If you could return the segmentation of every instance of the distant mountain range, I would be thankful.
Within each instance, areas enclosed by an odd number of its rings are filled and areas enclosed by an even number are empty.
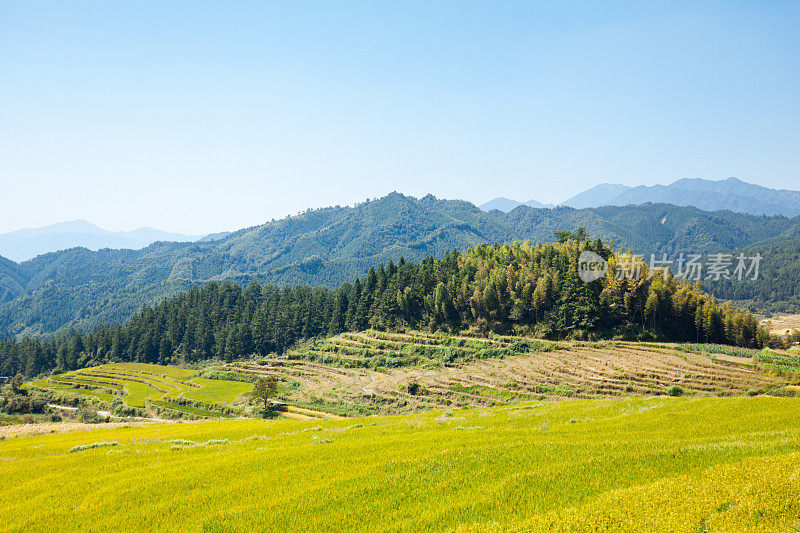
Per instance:
[[[201,237],[166,232],[152,228],[144,227],[129,231],[108,231],[83,220],[75,220],[37,228],[27,228],[0,235],[0,256],[19,262],[28,260],[42,254],[79,247],[97,251],[104,248],[137,250],[159,241],[185,242],[199,240],[214,240],[224,237],[227,233],[217,234]]]
[[[726,210],[757,215],[781,215],[789,217],[800,215],[800,191],[775,190],[730,178],[726,180],[681,179],[667,186],[662,185],[630,187],[618,184],[600,184],[567,200],[561,205],[580,209],[607,206],[641,205],[647,203],[667,203],[680,206],[693,206],[707,211]],[[229,236],[229,231],[200,236],[195,236],[166,232],[156,229],[144,227],[131,231],[108,231],[83,220],[75,220],[38,228],[22,229],[0,235],[0,256],[19,262],[27,261],[39,255],[80,247],[95,251],[106,248],[139,250],[157,242],[207,242],[219,240]],[[499,197],[481,205],[480,209],[486,212],[496,210],[507,213],[520,206],[542,209],[556,208],[554,204],[543,204],[533,199],[525,202]]]
[[[229,280],[244,284],[254,279],[263,282],[335,286],[365,274],[371,266],[403,257],[412,261],[479,244],[528,239],[535,242],[553,241],[553,231],[585,227],[590,234],[643,254],[658,253],[733,251],[768,243],[780,252],[782,260],[800,263],[800,218],[762,217],[725,211],[709,212],[695,208],[661,204],[622,207],[533,209],[523,205],[506,214],[500,211],[484,212],[469,202],[438,199],[430,195],[420,199],[396,193],[351,207],[332,207],[315,210],[238,231],[213,242],[158,242],[139,250],[92,250],[77,248],[45,254],[19,264],[0,259],[0,331],[8,334],[53,332],[67,325],[86,329],[99,323],[124,321],[144,303],[151,303],[201,282]],[[735,288],[738,299],[800,301],[800,288],[793,269],[775,264],[760,293],[738,284]]]
[[[565,201],[561,205],[580,209],[607,206],[641,205],[647,203],[667,203],[680,206],[693,206],[707,211],[727,210],[735,212],[769,216],[780,215],[791,217],[800,215],[800,191],[778,190],[747,183],[736,178],[729,178],[725,180],[681,179],[669,185],[640,186],[632,187],[619,184],[603,184],[596,186]],[[497,198],[480,206],[485,211],[497,209],[506,213],[524,203],[504,198]],[[533,207],[543,207],[531,201],[524,204]]]
[[[481,205],[480,208],[485,211],[490,211],[495,209],[504,212],[508,212],[521,205],[536,208],[553,208],[557,206],[550,204],[543,204],[533,199],[526,202],[521,202],[503,197],[499,197]]]

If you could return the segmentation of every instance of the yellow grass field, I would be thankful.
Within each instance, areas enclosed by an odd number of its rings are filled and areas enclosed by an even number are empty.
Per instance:
[[[661,397],[554,401],[383,417],[322,421],[276,421],[236,420],[152,425],[10,438],[0,442],[0,531],[82,530],[87,531],[317,531],[321,530],[408,531],[444,530],[463,531],[793,531],[800,527],[800,400],[791,398],[682,398]]]

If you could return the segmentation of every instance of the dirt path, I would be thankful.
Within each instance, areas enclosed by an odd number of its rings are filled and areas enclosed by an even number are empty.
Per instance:
[[[330,420],[337,419],[343,419],[344,417],[323,411],[319,411],[301,407],[291,406],[287,406],[287,410],[286,412],[309,417],[313,418]]]
[[[375,392],[374,386],[376,381],[376,377],[374,373],[370,377],[370,382],[366,385],[362,387],[362,391],[366,394],[374,394]]]
[[[174,422],[174,420],[148,417],[123,417],[112,415],[110,411],[98,410],[97,414],[102,417],[106,418],[122,420],[122,419],[146,421],[163,422]],[[72,411],[77,411],[78,407],[64,406],[53,404],[47,404],[48,407],[56,409]]]
[[[56,409],[72,411],[77,411],[78,409],[77,407],[65,406],[63,406],[55,404],[47,404],[47,408],[48,407]]]
[[[110,411],[97,411],[97,414],[100,416],[112,419],[120,419],[139,420],[143,421],[166,422],[171,423],[175,422],[174,420],[158,418],[142,417],[123,417],[112,415]]]
[[[137,427],[155,423],[151,421],[137,421],[135,422],[117,422],[93,424],[89,423],[65,422],[57,423],[22,424],[18,425],[4,426],[0,427],[0,436],[7,438],[23,437],[44,434],[52,434],[79,431],[109,429],[123,427]]]

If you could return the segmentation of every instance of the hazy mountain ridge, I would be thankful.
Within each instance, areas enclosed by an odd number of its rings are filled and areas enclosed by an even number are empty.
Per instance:
[[[641,205],[647,203],[666,203],[681,206],[692,206],[708,211],[728,210],[739,213],[771,216],[780,215],[791,217],[800,215],[800,191],[778,190],[748,183],[736,178],[729,178],[725,180],[708,180],[698,179],[680,179],[669,185],[639,186],[634,187],[607,183],[596,186],[565,201],[561,205],[580,209],[607,206]],[[508,212],[522,203],[506,198],[498,198],[480,206],[486,211],[494,208]]]
[[[580,209],[592,207],[598,207],[608,205],[620,205],[615,203],[616,198],[628,191],[630,187],[620,184],[604,183],[591,188],[569,199],[561,204]]]
[[[544,204],[533,199],[526,202],[521,202],[503,197],[499,197],[480,205],[479,208],[484,211],[498,210],[504,212],[508,212],[521,205],[536,208],[553,208],[557,206],[550,204]]]
[[[0,235],[0,255],[17,262],[26,261],[42,254],[81,247],[96,251],[104,248],[121,249],[139,249],[159,241],[181,242],[194,241],[199,237],[164,231],[147,227],[143,227],[128,231],[108,231],[83,220],[74,220],[37,228],[25,228]]]
[[[723,181],[712,181],[697,179],[682,179],[668,186],[655,185],[651,187],[641,186],[628,189],[612,201],[610,205],[639,204],[649,202],[663,202],[678,205],[690,205],[707,210],[715,210],[726,209],[731,211],[770,216],[774,215],[797,216],[800,212],[800,192],[784,190],[775,190],[746,183],[734,177]]]
[[[761,215],[782,215],[790,217],[800,215],[800,191],[776,190],[747,183],[735,178],[725,180],[681,179],[667,186],[663,185],[630,187],[617,184],[601,184],[567,200],[561,205],[580,209],[607,206],[639,205],[646,203],[666,203],[682,206],[692,206],[708,211],[724,210]],[[0,235],[0,255],[18,263],[46,253],[80,247],[95,251],[105,248],[139,250],[157,241],[176,242],[210,242],[223,240],[234,233],[221,232],[198,237],[144,227],[129,231],[108,231],[82,220],[75,220],[38,228],[27,228]],[[535,200],[523,202],[501,197],[480,205],[482,211],[497,210],[508,213],[520,205],[535,208],[554,208],[553,204],[543,204]]]
[[[81,248],[46,254],[17,265],[9,261],[0,261],[0,331],[41,333],[54,331],[65,325],[89,327],[100,322],[122,322],[141,306],[202,282],[229,279],[243,284],[253,279],[263,282],[324,284],[334,286],[364,274],[372,266],[402,257],[417,261],[429,255],[439,257],[453,249],[463,249],[482,243],[530,239],[536,242],[552,241],[554,230],[586,227],[589,233],[648,256],[652,253],[734,251],[786,235],[800,234],[800,218],[760,217],[729,212],[706,212],[696,208],[659,204],[577,210],[569,207],[536,209],[520,206],[508,213],[483,211],[469,202],[437,199],[431,195],[418,199],[394,193],[380,199],[348,207],[326,207],[238,231],[218,241],[186,243],[158,242],[140,250],[102,250],[94,252]]]

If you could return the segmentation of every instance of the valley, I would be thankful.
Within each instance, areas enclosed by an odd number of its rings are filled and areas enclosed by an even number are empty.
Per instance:
[[[796,2],[142,2],[5,2],[0,10],[0,95],[0,533],[121,532],[771,533],[800,532],[800,92],[800,3]]]

